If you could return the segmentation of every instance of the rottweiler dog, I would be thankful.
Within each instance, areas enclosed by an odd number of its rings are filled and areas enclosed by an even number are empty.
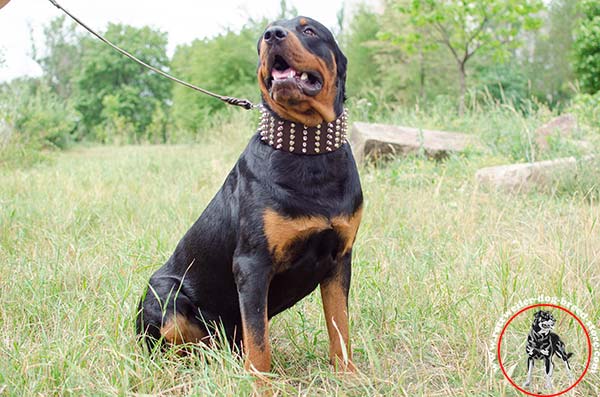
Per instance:
[[[211,202],[183,237],[166,263],[151,276],[146,294],[142,297],[136,322],[137,331],[150,347],[200,343],[213,345],[216,328],[223,330],[229,343],[242,349],[245,357],[244,367],[253,372],[268,372],[271,367],[271,349],[269,339],[269,320],[320,287],[329,340],[329,360],[338,370],[354,371],[349,341],[348,318],[348,294],[350,285],[352,249],[361,219],[363,198],[357,167],[346,138],[347,116],[344,109],[347,60],[330,31],[317,21],[305,16],[270,24],[258,41],[258,83],[262,96],[262,117],[257,131]]]
[[[535,313],[530,332],[528,335],[526,347],[528,372],[526,380],[522,386],[527,387],[531,385],[532,375],[535,360],[543,360],[545,364],[546,384],[546,388],[552,388],[552,377],[554,365],[552,359],[555,354],[564,361],[569,378],[572,380],[571,368],[569,361],[573,354],[572,352],[567,353],[564,343],[558,335],[552,331],[556,321],[551,312],[540,310]]]

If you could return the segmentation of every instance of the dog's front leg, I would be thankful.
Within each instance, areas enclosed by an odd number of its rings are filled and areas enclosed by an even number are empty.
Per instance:
[[[549,357],[544,358],[545,362],[546,383],[546,388],[548,389],[552,389],[553,385],[552,384],[553,364],[551,357],[552,356],[547,356]]]
[[[234,275],[237,288],[242,321],[243,347],[245,358],[245,368],[252,373],[269,372],[271,367],[271,353],[269,337],[267,303],[268,291],[271,278],[271,268],[269,264],[257,257],[240,255],[234,258],[233,267]]]
[[[529,387],[531,383],[533,369],[534,367],[534,359],[530,356],[528,356],[527,363],[528,369],[527,378],[525,382],[523,383],[523,387]]]
[[[320,284],[321,293],[329,340],[329,350],[330,362],[336,370],[355,372],[356,368],[352,361],[352,354],[349,342],[348,296],[350,283],[351,271],[351,252],[350,252],[340,259],[331,276],[329,277]]]

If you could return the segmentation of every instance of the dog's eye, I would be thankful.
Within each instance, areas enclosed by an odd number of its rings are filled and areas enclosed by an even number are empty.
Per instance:
[[[312,37],[316,36],[316,33],[312,28],[308,27],[304,29],[303,32],[306,35]]]

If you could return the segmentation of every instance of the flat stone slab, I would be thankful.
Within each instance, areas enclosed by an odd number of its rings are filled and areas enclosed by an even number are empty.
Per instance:
[[[595,156],[588,156],[578,159],[573,157],[529,163],[522,163],[482,168],[476,172],[475,177],[478,183],[483,186],[493,189],[514,192],[524,192],[529,191],[533,188],[547,185],[561,177],[575,176],[578,163],[592,160]]]
[[[548,139],[551,135],[557,134],[562,137],[571,137],[577,128],[577,118],[571,114],[565,114],[554,118],[547,123],[535,130],[535,140],[540,149],[545,150],[549,148]]]
[[[550,140],[552,136],[557,136],[576,147],[583,152],[590,153],[593,151],[593,146],[589,141],[573,139],[574,135],[578,128],[578,122],[576,116],[569,114],[564,114],[554,118],[547,123],[535,130],[534,137],[537,147],[542,151],[546,151],[550,149]]]
[[[437,159],[445,157],[452,153],[461,152],[470,147],[477,147],[481,144],[475,136],[459,133],[428,130],[392,125],[354,122],[350,134],[350,140],[356,160],[361,162],[367,157],[379,157],[383,155],[405,155],[423,150],[426,155]]]

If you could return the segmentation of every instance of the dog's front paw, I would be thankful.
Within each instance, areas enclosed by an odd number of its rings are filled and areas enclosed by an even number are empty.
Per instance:
[[[526,352],[528,355],[532,355],[533,353],[533,347],[529,346],[526,347]]]
[[[336,358],[330,360],[330,364],[334,367],[334,371],[337,373],[351,373],[353,374],[358,372],[358,370],[354,363],[350,360],[345,360],[336,357]]]
[[[530,380],[526,380],[522,385],[523,388],[528,388],[530,386],[531,382]]]

